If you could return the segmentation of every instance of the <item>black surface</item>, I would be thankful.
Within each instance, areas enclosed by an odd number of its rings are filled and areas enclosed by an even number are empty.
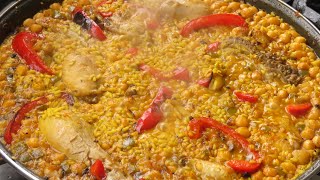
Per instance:
[[[320,0],[307,0],[307,6],[316,11],[319,13],[320,13]]]

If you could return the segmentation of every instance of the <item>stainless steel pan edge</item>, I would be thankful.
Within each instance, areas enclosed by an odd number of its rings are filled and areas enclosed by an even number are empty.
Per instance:
[[[279,0],[247,0],[247,2],[255,6],[268,12],[274,12],[278,15],[282,17],[285,21],[294,26],[298,32],[302,35],[307,38],[308,43],[315,51],[319,56],[320,50],[320,31],[306,18],[294,9],[285,3]],[[44,0],[40,1],[36,0],[15,0],[10,3],[4,8],[0,12],[0,43],[10,34],[15,31],[16,27],[21,24],[23,20],[34,15],[34,14],[42,9],[47,8],[51,3],[56,2],[61,2],[61,0]],[[12,159],[10,153],[0,141],[0,153],[3,158],[12,166],[17,169],[18,172],[23,175],[28,179],[33,180],[41,179],[41,178],[26,168],[20,163]],[[309,179],[314,175],[320,171],[320,160],[318,159],[313,163],[311,167],[298,178],[298,180],[305,180]],[[25,8],[29,11],[24,11]]]

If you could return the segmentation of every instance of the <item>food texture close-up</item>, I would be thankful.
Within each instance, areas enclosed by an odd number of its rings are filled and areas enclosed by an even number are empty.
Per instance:
[[[202,179],[231,180],[235,179],[270,180],[296,179],[310,168],[318,158],[320,146],[320,58],[305,37],[299,34],[293,26],[274,12],[268,12],[243,1],[223,0],[66,0],[55,3],[28,18],[0,44],[0,140],[10,152],[13,160],[21,163],[39,177],[46,179],[94,179],[121,180]]]

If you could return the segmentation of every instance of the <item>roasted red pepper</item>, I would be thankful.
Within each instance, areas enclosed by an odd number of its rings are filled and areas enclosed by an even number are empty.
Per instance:
[[[9,123],[6,128],[4,136],[4,139],[7,144],[11,144],[12,140],[12,133],[15,134],[16,134],[21,127],[21,123],[22,121],[25,117],[27,113],[39,106],[46,104],[48,101],[47,97],[42,97],[30,102],[29,102],[22,106],[22,108],[16,113],[14,117]]]
[[[113,16],[113,12],[108,11],[110,12],[103,12],[99,11],[98,13],[104,18],[107,18]]]
[[[91,175],[95,177],[96,179],[101,180],[107,176],[106,171],[105,172],[104,166],[101,160],[96,160],[94,164],[90,167],[90,171]]]
[[[287,105],[285,108],[288,113],[296,117],[299,117],[304,115],[312,108],[312,104],[310,103],[305,103],[303,104],[299,104]]]
[[[258,152],[249,148],[250,143],[242,136],[233,129],[217,121],[210,118],[198,118],[190,121],[189,126],[192,133],[189,137],[193,139],[196,139],[201,137],[203,131],[207,128],[212,128],[216,130],[217,130],[225,135],[230,137],[233,140],[239,143],[242,147],[245,150],[253,155],[255,161],[259,160],[260,156]],[[232,160],[227,162],[227,164],[237,172],[243,173],[245,172],[252,173],[258,170],[260,166],[260,163],[256,162],[257,163],[251,163],[247,161],[239,160]]]
[[[239,91],[234,91],[234,95],[236,96],[239,101],[243,101],[243,102],[247,101],[245,102],[256,103],[258,101],[258,97],[257,96],[246,93],[238,92]]]
[[[81,25],[82,28],[86,30],[95,38],[101,41],[105,40],[106,38],[106,37],[103,32],[101,28],[80,8],[75,8],[73,12],[73,20],[76,24]]]
[[[197,84],[199,84],[201,86],[208,88],[213,78],[213,72],[212,74],[211,72],[210,77],[203,79],[198,80]]]
[[[168,80],[168,78],[163,75],[160,71],[154,68],[149,66],[150,65],[143,64],[141,64],[138,66],[139,70],[144,71],[149,73],[156,78],[160,80]]]
[[[152,105],[158,105],[160,106],[166,99],[170,99],[172,96],[173,92],[167,87],[164,86],[159,89],[157,94],[152,103]]]
[[[221,43],[219,42],[215,42],[213,43],[209,45],[208,44],[207,51],[208,52],[216,52],[218,50]]]
[[[206,28],[219,25],[230,26],[234,26],[247,27],[247,22],[246,24],[245,19],[238,15],[232,14],[213,14],[211,15],[205,16],[192,20],[184,26],[180,34],[185,37],[189,36],[192,32],[205,28]]]
[[[53,71],[46,66],[43,61],[38,55],[32,48],[32,47],[37,39],[39,39],[38,35],[34,33],[26,32],[21,32],[16,35],[12,41],[12,47],[15,52],[23,59],[30,68],[39,72],[44,73],[51,75],[54,75]]]
[[[172,78],[177,80],[188,81],[186,82],[190,81],[190,77],[188,69],[183,67],[179,67],[177,68],[173,71],[173,75]]]
[[[161,110],[160,109],[161,104],[167,99],[171,98],[173,93],[169,88],[165,87],[161,87],[158,92],[156,96],[150,106],[143,114],[138,120],[136,127],[136,129],[140,134],[140,132],[154,128],[163,117],[163,114]]]

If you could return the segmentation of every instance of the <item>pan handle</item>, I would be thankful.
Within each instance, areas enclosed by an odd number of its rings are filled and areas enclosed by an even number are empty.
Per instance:
[[[317,12],[309,7],[308,8],[307,1],[308,0],[294,0],[293,5],[294,8],[306,17],[313,22],[318,29],[320,29],[320,16],[319,12]]]

